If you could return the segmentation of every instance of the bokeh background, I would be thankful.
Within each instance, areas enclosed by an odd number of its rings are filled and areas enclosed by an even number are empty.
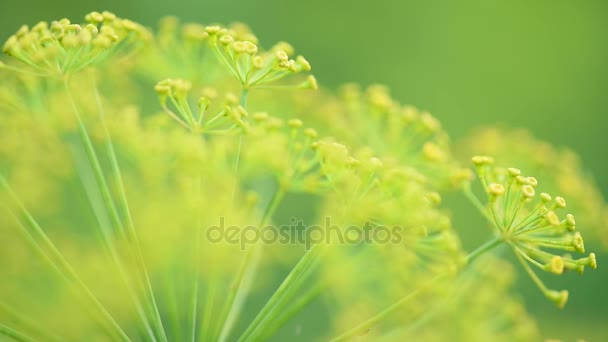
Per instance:
[[[288,41],[312,63],[315,74],[322,85],[333,88],[345,82],[382,83],[391,87],[394,98],[431,112],[440,118],[454,140],[463,138],[476,127],[501,124],[510,127],[526,127],[537,137],[576,150],[606,196],[608,192],[608,160],[606,138],[608,118],[608,0],[527,0],[493,1],[481,0],[445,1],[380,0],[368,1],[338,0],[250,0],[182,1],[104,0],[95,2],[66,0],[0,0],[0,36],[3,41],[21,25],[67,17],[77,21],[90,10],[109,10],[152,27],[164,15],[175,15],[186,21],[206,23],[246,22],[267,46],[279,40]],[[608,341],[608,296],[605,285],[608,281],[608,254],[602,252],[599,256],[600,269],[581,278],[571,275],[557,281],[571,288],[571,299],[565,311],[560,311],[544,300],[528,278],[521,276],[520,289],[530,311],[536,314],[546,337],[560,337],[567,341],[582,338],[592,341]],[[463,242],[470,248],[480,239],[472,238]],[[455,212],[456,226],[464,216]]]

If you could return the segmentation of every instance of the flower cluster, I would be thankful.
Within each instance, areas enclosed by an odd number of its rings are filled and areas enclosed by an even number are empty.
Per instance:
[[[429,113],[408,105],[402,105],[392,98],[387,88],[381,85],[371,85],[366,90],[355,84],[348,84],[341,87],[338,98],[323,92],[309,93],[298,93],[279,99],[280,108],[289,106],[291,112],[301,115],[319,126],[320,133],[331,136],[355,149],[371,148],[377,157],[390,164],[399,164],[417,173],[421,178],[425,178],[431,186],[437,189],[457,188],[462,181],[468,179],[469,175],[460,168],[452,155],[449,137],[436,117]],[[266,103],[269,99],[262,94],[257,97],[252,97],[251,106],[256,108],[258,103]]]
[[[208,26],[204,29],[208,36],[210,47],[229,71],[246,89],[267,86],[280,80],[289,75],[310,71],[311,67],[308,61],[302,56],[298,56],[294,59],[289,58],[294,52],[293,47],[286,43],[278,43],[267,52],[261,53],[257,45],[245,35],[242,40],[235,38],[234,31],[218,26]],[[309,76],[307,80],[295,86],[305,89],[317,89],[317,84],[314,76]]]
[[[197,102],[197,113],[193,112],[189,104],[189,95],[192,89],[192,82],[181,79],[166,79],[156,84],[155,89],[159,97],[160,103],[164,111],[177,122],[194,133],[203,133],[208,134],[229,133],[237,129],[246,130],[246,124],[244,120],[248,115],[247,111],[240,105],[235,95],[228,93],[223,106],[219,111],[208,118],[211,104],[211,98],[217,97],[217,92],[212,89],[206,89],[206,95],[201,96]],[[171,110],[168,106],[168,102],[174,107],[177,113]]]
[[[0,64],[0,234],[8,248],[0,248],[0,268],[6,273],[0,285],[0,334],[23,340],[129,340],[134,337],[150,341],[217,340],[258,341],[285,337],[296,330],[300,338],[342,341],[366,334],[375,339],[394,340],[412,339],[513,340],[538,339],[534,323],[510,294],[509,272],[494,272],[494,268],[509,268],[487,258],[471,262],[499,244],[507,244],[545,295],[562,307],[568,292],[547,289],[532,268],[555,274],[597,267],[595,253],[579,259],[569,254],[585,252],[573,215],[563,215],[565,199],[535,193],[539,182],[515,169],[494,168],[490,157],[473,158],[488,204],[482,204],[471,189],[472,172],[460,168],[452,155],[449,139],[436,116],[396,102],[384,86],[345,85],[337,96],[327,91],[277,93],[276,88],[317,89],[309,63],[284,42],[264,52],[247,25],[211,26],[165,18],[154,36],[138,24],[106,12],[87,14],[86,24],[76,25],[64,19],[19,30],[7,43],[4,50],[17,64]],[[495,229],[495,239],[466,255],[459,235],[442,200],[444,191],[463,184],[465,192]],[[286,222],[306,222],[302,234],[340,234],[324,243],[263,242],[262,231],[291,235]],[[228,227],[253,227],[257,235],[242,251],[227,227],[219,241],[208,237],[219,222]],[[328,318],[325,325],[309,326],[309,315]],[[549,190],[570,195],[561,180]],[[147,102],[155,92],[161,106]]]
[[[46,75],[63,75],[76,72],[90,66],[93,66],[102,62],[112,54],[129,52],[129,45],[140,42],[148,37],[149,33],[140,25],[130,20],[117,18],[113,13],[107,12],[100,13],[92,12],[85,16],[86,23],[82,25],[72,23],[67,19],[63,19],[49,23],[45,22],[40,22],[31,28],[24,25],[4,43],[3,52],[14,57],[33,68],[35,73]]]
[[[462,160],[470,159],[471,155],[480,154],[493,156],[500,165],[517,165],[543,180],[543,186],[546,192],[558,193],[569,200],[569,209],[577,214],[577,220],[581,230],[587,238],[599,239],[604,245],[608,247],[608,206],[596,182],[582,164],[579,156],[573,151],[564,147],[556,147],[545,141],[540,140],[524,129],[511,129],[492,127],[479,129],[457,145]]]
[[[557,291],[548,289],[529,266],[531,265],[543,271],[560,275],[566,270],[574,270],[582,274],[586,265],[594,269],[598,266],[594,252],[587,257],[575,259],[568,253],[585,253],[583,238],[576,230],[575,216],[568,214],[559,218],[559,213],[566,209],[566,200],[558,195],[554,198],[546,193],[537,194],[538,180],[533,177],[525,177],[519,169],[513,168],[503,169],[494,167],[492,158],[484,156],[477,156],[473,159],[479,179],[487,196],[488,204],[487,210],[482,208],[483,213],[498,231],[500,239],[509,245],[519,260],[546,297],[555,302],[557,306],[563,307],[568,299],[567,290]]]

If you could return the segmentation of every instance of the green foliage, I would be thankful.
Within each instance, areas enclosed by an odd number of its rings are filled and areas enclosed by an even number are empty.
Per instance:
[[[264,50],[245,24],[224,27],[180,23],[174,18],[164,18],[157,34],[108,12],[92,12],[82,26],[64,19],[22,28],[5,43],[4,52],[13,57],[0,64],[0,186],[3,281],[0,285],[0,334],[18,340],[218,340],[253,341],[290,338],[348,340],[359,336],[386,341],[419,338],[427,340],[538,340],[540,333],[518,299],[510,292],[514,277],[508,264],[490,254],[501,244],[510,247],[545,295],[563,308],[569,292],[548,290],[529,265],[555,274],[597,266],[595,254],[577,260],[554,251],[584,252],[583,241],[571,214],[560,220],[555,212],[566,207],[564,198],[541,194],[539,205],[531,204],[538,181],[516,169],[493,168],[490,157],[473,158],[488,204],[481,203],[472,190],[472,171],[461,167],[452,153],[449,137],[435,116],[392,100],[386,87],[345,85],[336,96],[326,89],[319,91],[309,63],[285,42]],[[494,230],[495,238],[471,253],[464,251],[440,194],[461,189]],[[288,330],[307,310],[319,319]],[[549,184],[560,184],[561,173],[545,175]],[[289,239],[266,241],[264,232],[274,233]],[[292,230],[293,224],[303,222],[302,231]],[[523,160],[535,160],[518,151]]]

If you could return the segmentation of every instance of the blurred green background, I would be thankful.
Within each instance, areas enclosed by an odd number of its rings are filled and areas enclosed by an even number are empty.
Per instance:
[[[378,82],[389,85],[396,99],[430,111],[440,118],[455,141],[478,126],[502,124],[530,129],[537,137],[576,150],[601,187],[604,195],[608,194],[608,161],[605,144],[608,114],[608,0],[473,1],[321,0],[292,1],[278,0],[169,1],[117,0],[92,2],[64,0],[0,0],[0,37],[6,38],[22,25],[66,17],[77,21],[90,10],[108,10],[153,27],[161,16],[172,14],[184,20],[205,23],[242,21],[250,25],[266,47],[279,40],[288,41],[311,62],[321,84],[330,87],[352,81],[366,84]],[[541,297],[528,278],[522,277],[520,283],[530,311],[537,314],[546,337],[561,337],[569,341],[581,337],[590,340],[608,340],[608,332],[602,324],[608,321],[608,297],[602,292],[608,277],[600,257],[600,268],[577,280],[578,285],[571,293],[571,301],[565,311],[559,311]]]

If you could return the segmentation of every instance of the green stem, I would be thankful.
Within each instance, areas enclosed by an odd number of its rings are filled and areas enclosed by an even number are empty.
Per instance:
[[[243,301],[242,298],[246,295],[248,290],[246,285],[251,283],[252,279],[243,280],[246,270],[257,269],[257,264],[261,256],[262,251],[260,245],[256,244],[247,249],[245,256],[238,270],[230,289],[230,293],[222,311],[219,322],[221,328],[220,335],[215,334],[214,337],[219,337],[220,341],[229,336],[231,328],[231,324],[227,324],[227,318],[236,319],[241,309],[240,305]],[[281,201],[285,193],[285,187],[279,186],[270,203],[267,207],[260,221],[259,227],[263,227],[271,218]],[[254,273],[249,270],[249,274],[253,277]],[[236,300],[238,290],[239,300]]]
[[[237,151],[234,161],[233,166],[234,181],[232,189],[232,193],[231,197],[233,202],[236,193],[238,182],[238,171],[243,143],[244,137],[244,132],[240,132],[238,144]],[[248,88],[243,88],[241,94],[240,105],[244,108],[246,107],[248,94],[249,91]]]
[[[217,290],[218,285],[216,279],[210,279],[208,282],[208,286],[206,290],[205,300],[201,330],[200,329],[201,333],[197,341],[210,341],[213,337],[211,331],[211,326],[213,310],[215,299],[215,294]]]
[[[180,322],[178,301],[177,294],[177,289],[175,283],[177,277],[175,273],[173,275],[173,266],[170,271],[165,271],[170,275],[165,279],[166,293],[167,309],[174,314],[169,315],[170,323],[173,339],[176,341],[183,341],[182,334],[182,328]]]
[[[260,340],[264,341],[269,339],[273,334],[292,318],[308,305],[321,294],[324,289],[323,285],[319,283],[303,295],[298,298],[289,308],[285,310],[280,312],[278,316],[271,322],[265,332],[260,339]]]
[[[34,342],[34,340],[26,335],[11,328],[1,323],[0,324],[0,336],[5,336],[10,339],[17,341],[24,342]]]
[[[94,91],[100,117],[107,143],[107,149],[117,186],[119,191],[120,201],[127,223],[127,233],[129,245],[135,249],[135,258],[144,283],[144,291],[150,304],[154,323],[161,341],[167,341],[166,335],[160,315],[153,290],[145,263],[139,240],[135,228],[134,223],[129,206],[121,171],[118,162],[114,146],[109,131],[105,122],[105,116],[100,95],[96,87],[94,87]],[[93,158],[96,159],[96,156],[93,150]],[[103,173],[99,176],[103,179]]]
[[[200,267],[199,265],[200,261],[200,248],[201,232],[203,228],[201,219],[199,216],[197,219],[197,226],[195,234],[193,258],[194,258],[193,286],[192,291],[191,301],[192,301],[190,320],[191,336],[191,341],[195,342],[196,338],[197,323],[198,309],[198,297],[199,287]],[[199,199],[202,195],[201,183],[201,176],[196,179],[197,191]]]
[[[242,286],[243,280],[253,257],[256,245],[251,248],[247,249],[246,253],[240,265],[229,289],[229,292],[218,319],[218,325],[212,339],[218,339],[221,334],[224,334],[227,318],[233,310],[234,305],[237,294]]]
[[[57,342],[66,340],[46,330],[41,327],[39,322],[35,322],[10,308],[6,305],[0,302],[0,312],[6,317],[7,317],[17,325],[25,329],[29,332],[36,337],[42,338],[46,341],[53,341]]]
[[[465,184],[463,188],[463,192],[465,196],[475,207],[485,219],[493,225],[497,224],[494,221],[493,217],[491,217],[486,208],[473,193],[470,187],[470,184]]]
[[[21,202],[16,195],[4,177],[0,174],[0,185],[3,186],[17,206],[30,227],[30,230],[16,217],[18,223],[21,231],[31,245],[69,285],[79,290],[82,296],[91,301],[98,314],[99,322],[102,327],[107,330],[108,334],[113,337],[117,337],[121,340],[126,341],[131,341],[128,337],[101,303],[81,279],[37,222]],[[36,239],[41,240],[44,245],[40,245]],[[46,252],[44,247],[48,250]]]
[[[100,239],[105,251],[114,264],[128,292],[135,309],[136,313],[141,321],[142,327],[153,341],[155,337],[141,303],[141,301],[127,272],[123,261],[118,252],[114,242],[115,237],[112,233],[108,219],[105,212],[103,203],[98,192],[98,184],[96,183],[89,163],[83,162],[87,158],[79,148],[74,148],[75,167],[80,178],[94,215],[99,226],[100,234]]]
[[[487,242],[473,251],[473,252],[469,253],[466,258],[466,264],[468,265],[472,263],[476,258],[495,247],[504,242],[504,240],[500,237],[495,237],[495,238]]]
[[[269,328],[288,303],[297,293],[305,281],[310,277],[321,254],[323,246],[315,245],[302,256],[298,263],[294,266],[281,284],[259,312],[239,339],[239,341],[257,341],[259,336],[264,335]]]

